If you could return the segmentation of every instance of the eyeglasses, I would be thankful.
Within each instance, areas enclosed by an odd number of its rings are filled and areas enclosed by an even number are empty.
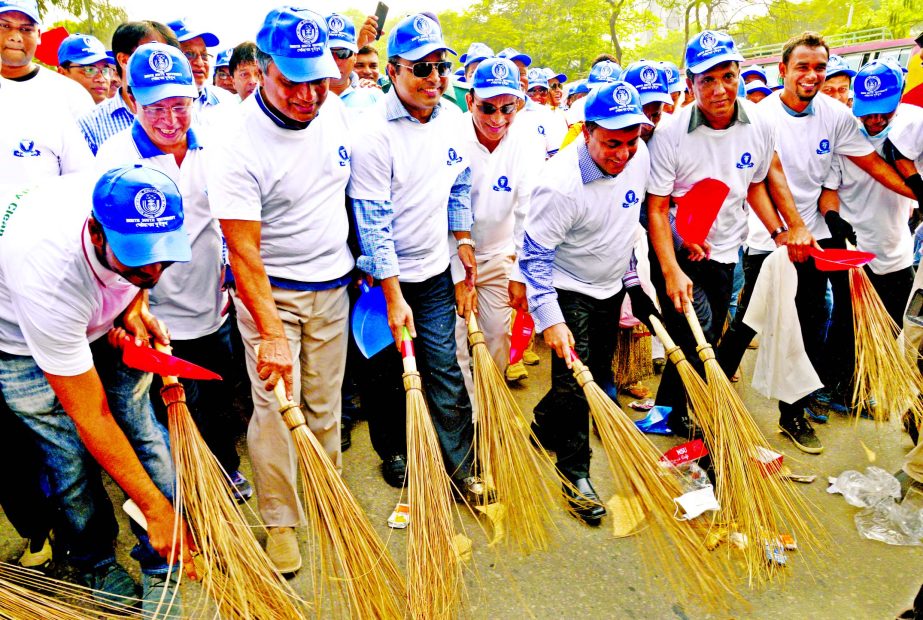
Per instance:
[[[216,70],[215,74],[217,75],[215,76],[225,79],[233,77],[229,70],[222,68],[217,70]]]
[[[26,24],[17,26],[16,24],[6,21],[0,20],[0,33],[7,34],[15,30],[25,36],[33,37],[37,35],[38,31],[38,27],[33,24]]]
[[[202,52],[184,51],[184,55],[190,63],[194,62],[197,59],[201,59],[202,61],[207,63],[209,59],[213,56],[206,52]]]
[[[336,58],[342,60],[348,59],[354,55],[354,52],[348,49],[344,48],[334,48],[330,50]]]
[[[411,64],[407,64],[397,63],[398,65],[412,69],[413,75],[418,78],[428,78],[435,69],[439,77],[444,77],[450,73],[452,63],[448,61],[441,61],[439,62],[419,62]]]
[[[494,115],[498,110],[504,115],[509,115],[515,112],[517,108],[517,103],[510,103],[498,107],[489,103],[482,103],[477,106],[482,113],[486,115]]]
[[[112,68],[108,66],[101,69],[92,65],[72,65],[66,68],[69,69],[76,69],[83,73],[87,78],[94,78],[101,74],[105,77],[111,77],[113,70]]]
[[[141,106],[141,107],[145,114],[153,118],[165,118],[170,111],[174,117],[181,118],[188,116],[192,108],[191,104],[183,104],[185,105],[167,106]]]
[[[543,94],[548,92],[548,89],[544,87],[533,87],[528,90],[529,93],[533,94],[538,93]]]
[[[550,84],[550,89],[553,90],[560,90],[562,89],[562,85],[559,83],[554,83]]]

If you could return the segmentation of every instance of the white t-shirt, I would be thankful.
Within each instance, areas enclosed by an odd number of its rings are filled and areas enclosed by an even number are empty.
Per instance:
[[[462,115],[459,109],[447,101],[443,101],[438,113],[426,123],[419,123],[407,117],[387,120],[387,107],[391,97],[386,96],[354,121],[353,173],[348,186],[349,196],[354,199],[391,202],[393,210],[391,236],[398,261],[399,282],[422,282],[445,271],[449,265],[450,247],[448,241],[448,203],[451,190],[460,173],[468,166],[470,155],[464,150],[462,136]]]
[[[773,129],[755,105],[739,97],[737,102],[747,117],[747,122],[738,120],[725,130],[716,130],[701,124],[689,133],[690,120],[696,108],[693,104],[677,111],[669,121],[660,123],[648,144],[651,154],[651,180],[648,190],[653,195],[678,197],[684,195],[698,182],[707,178],[715,178],[725,183],[730,189],[706,238],[707,243],[711,246],[711,259],[726,264],[737,263],[739,249],[747,235],[747,193],[751,184],[763,181],[767,175],[775,149],[775,138]]]
[[[504,138],[492,153],[479,142],[470,112],[463,114],[463,146],[470,157],[469,161],[472,177],[471,201],[473,222],[471,234],[476,244],[476,257],[479,262],[501,255],[515,256],[521,248],[524,218],[528,211],[529,199],[535,182],[545,162],[538,145],[542,144],[538,137],[526,132],[513,132],[512,127],[518,122],[518,114]],[[457,283],[464,279],[464,270],[456,252],[451,259],[453,280]]]
[[[835,155],[852,156],[869,155],[874,149],[862,135],[849,108],[831,97],[815,97],[812,101],[813,113],[798,117],[792,116],[783,106],[780,96],[781,91],[776,91],[758,104],[757,109],[776,129],[777,148],[789,187],[800,215],[811,234],[818,240],[829,238],[830,232],[818,208],[818,198],[831,167]],[[771,252],[776,247],[765,227],[753,225],[746,243],[752,249]]]
[[[92,193],[97,177],[89,173],[51,180],[25,194],[6,192],[0,207],[4,213],[0,229],[0,350],[13,355],[32,356],[43,371],[61,376],[75,376],[93,368],[90,343],[106,334],[116,318],[135,297],[139,289],[102,265],[97,258],[86,225],[92,206]]]
[[[553,111],[549,108],[528,100],[525,106],[517,115],[521,122],[516,130],[539,135],[544,142],[545,153],[548,157],[552,156],[560,149],[568,130],[568,125],[563,112],[557,110]]]
[[[31,100],[25,99],[27,91],[21,83],[0,79],[0,118],[7,119],[5,130],[0,133],[0,186],[17,189],[33,185],[48,178],[88,170],[92,165],[93,156],[77,126],[66,109],[52,101]]]
[[[28,80],[14,82],[25,90],[18,94],[24,105],[41,105],[53,102],[57,105],[63,105],[69,112],[74,121],[95,108],[95,103],[92,97],[83,86],[69,78],[45,67],[39,67],[38,72]]]
[[[614,178],[601,178],[584,185],[579,164],[579,143],[571,144],[546,163],[531,198],[530,210],[526,217],[525,230],[529,237],[544,248],[555,249],[552,277],[554,287],[582,293],[596,299],[607,299],[622,289],[622,278],[628,269],[650,170],[650,157],[646,145],[639,140],[638,149],[623,171]]]
[[[237,95],[230,93],[221,88],[207,84],[200,95],[194,102],[193,108],[195,124],[200,127],[206,127],[227,122],[226,108],[231,107],[240,101]],[[232,104],[227,106],[222,106],[223,103]]]
[[[892,120],[888,137],[897,149],[905,156],[915,161],[917,171],[923,170],[923,108],[909,104],[902,104],[898,106],[897,113]]]
[[[838,191],[841,216],[855,228],[858,250],[874,253],[876,258],[868,265],[873,272],[881,276],[913,265],[913,242],[907,222],[915,202],[888,189],[846,158],[838,155],[823,186]],[[881,154],[887,134],[867,137],[874,148]]]
[[[279,127],[260,107],[257,91],[238,106],[240,111],[228,126],[212,127],[207,179],[210,204],[213,218],[261,222],[261,254],[268,276],[308,283],[326,282],[340,278],[349,273],[354,264],[347,242],[349,223],[345,202],[345,190],[350,174],[350,138],[347,128],[347,112],[338,97],[328,97],[316,117],[305,129],[295,130]]]
[[[163,153],[150,140],[137,122],[132,128],[115,135],[102,145],[97,155],[97,169],[101,173],[112,168],[138,163],[162,171],[176,183],[183,200],[183,227],[189,236],[192,249],[191,262],[175,263],[166,270],[150,294],[151,311],[167,325],[173,338],[180,340],[190,340],[213,333],[222,325],[226,317],[221,314],[227,303],[227,294],[222,289],[223,266],[221,233],[217,222],[211,215],[206,184],[207,150],[202,147],[201,135],[192,130],[191,144],[180,168],[173,155]]]

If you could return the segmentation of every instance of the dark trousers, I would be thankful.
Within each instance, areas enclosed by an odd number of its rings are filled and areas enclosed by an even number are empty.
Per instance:
[[[734,278],[735,264],[726,264],[710,260],[690,261],[684,256],[677,256],[680,267],[693,282],[693,307],[707,341],[714,345],[720,337],[728,311]],[[696,351],[696,342],[685,316],[675,310],[673,301],[667,296],[663,273],[655,252],[650,250],[651,278],[657,292],[666,330],[677,345],[681,347],[687,360],[704,376],[704,367]],[[657,405],[671,408],[670,422],[679,428],[679,421],[687,416],[686,393],[678,372],[673,364],[666,364],[655,400]],[[741,316],[741,306],[736,315]]]
[[[564,360],[555,355],[552,358],[551,388],[535,408],[536,424],[541,428],[542,436],[551,438],[554,445],[547,446],[556,451],[558,468],[564,476],[572,481],[589,476],[590,455],[589,438],[589,407],[582,388],[578,384]],[[557,289],[558,301],[566,324],[573,334],[577,356],[585,363],[599,384],[612,376],[611,365],[618,334],[618,325],[624,290],[607,299],[599,300],[580,293]]]
[[[237,440],[244,430],[243,422],[235,410],[233,401],[234,393],[232,381],[237,371],[235,367],[231,339],[232,321],[228,320],[214,333],[191,340],[172,340],[173,354],[222,375],[223,381],[204,381],[181,379],[185,392],[187,406],[204,440],[223,468],[230,474],[239,469],[240,461],[236,446]],[[158,419],[163,425],[167,427],[167,411],[160,394],[162,380],[155,374],[151,386],[151,401]]]
[[[914,272],[913,267],[910,266],[887,274],[877,275],[866,266],[865,271],[881,299],[890,317],[900,327],[902,323],[906,307],[913,288]]]
[[[412,310],[417,337],[414,341],[416,358],[432,420],[441,446],[447,471],[454,478],[461,479],[471,474],[473,460],[472,444],[474,434],[471,405],[456,356],[456,344],[454,334],[456,318],[454,288],[450,274],[449,270],[419,283],[401,283],[402,295]],[[374,449],[383,458],[406,453],[406,407],[401,378],[403,365],[397,348],[389,347],[368,361],[366,372],[360,383],[360,394]]]

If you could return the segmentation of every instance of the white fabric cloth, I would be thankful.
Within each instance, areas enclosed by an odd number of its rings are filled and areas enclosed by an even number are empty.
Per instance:
[[[65,107],[74,121],[93,110],[96,105],[92,97],[83,86],[73,80],[50,69],[40,66],[38,72],[30,79],[23,81],[18,81],[14,83],[24,91],[19,95],[24,105],[46,105],[51,103]]]
[[[518,114],[517,118],[521,119],[521,123],[516,127],[516,131],[523,131],[534,136],[538,135],[540,140],[544,143],[544,155],[549,157],[555,154],[561,147],[568,130],[568,123],[562,111],[553,111],[549,108],[528,100],[525,106]]]
[[[905,156],[915,161],[917,171],[923,170],[923,108],[909,104],[902,104],[897,107],[897,112],[890,125],[890,131],[888,137],[897,149]]]
[[[754,389],[767,398],[773,398],[783,402],[792,403],[824,386],[805,352],[795,300],[798,279],[796,269],[788,257],[787,249],[783,247],[774,251],[764,262],[758,278],[743,322],[760,334],[760,344],[751,384]]]

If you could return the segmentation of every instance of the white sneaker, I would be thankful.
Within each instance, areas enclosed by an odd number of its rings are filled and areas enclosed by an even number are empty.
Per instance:
[[[301,567],[302,562],[297,535],[293,527],[269,527],[266,548],[267,554],[279,572],[284,574],[297,572]]]

